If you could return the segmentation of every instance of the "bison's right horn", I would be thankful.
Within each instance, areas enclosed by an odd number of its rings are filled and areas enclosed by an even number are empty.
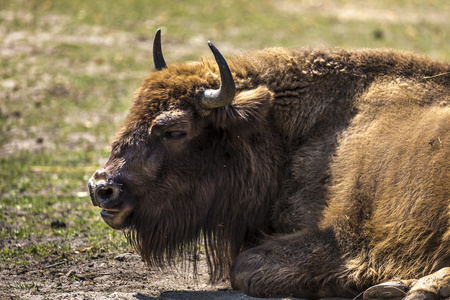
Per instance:
[[[209,46],[214,55],[216,61],[219,67],[220,74],[221,80],[220,88],[216,90],[210,89],[205,90],[202,101],[202,104],[208,108],[215,108],[224,106],[229,104],[233,101],[235,94],[236,89],[235,87],[235,83],[230,70],[226,61],[216,47],[212,43],[208,41]]]
[[[155,69],[159,71],[163,69],[163,68],[167,68],[162,52],[161,43],[161,29],[158,29],[156,32],[153,43],[153,59],[155,67]]]

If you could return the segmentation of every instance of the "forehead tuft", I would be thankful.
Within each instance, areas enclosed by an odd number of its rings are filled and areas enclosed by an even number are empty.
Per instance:
[[[168,111],[162,112],[154,119],[152,125],[161,126],[166,126],[174,123],[175,122],[182,120],[188,120],[192,117],[192,112],[190,111],[183,111],[176,110],[172,111]]]
[[[154,123],[159,116],[159,122],[173,118],[187,116],[186,112],[198,109],[200,97],[197,92],[202,88],[217,88],[220,83],[220,79],[214,71],[210,69],[210,65],[203,62],[197,62],[193,63],[186,63],[171,65],[166,69],[154,72],[147,76],[141,85],[135,93],[133,104],[126,119],[117,133],[115,139],[118,140],[134,134],[138,131],[148,130]]]
[[[145,78],[141,86],[135,96],[135,100],[133,106],[141,106],[150,107],[157,110],[163,110],[176,109],[181,107],[187,103],[195,103],[198,99],[198,91],[200,87],[206,87],[215,84],[215,78],[203,63],[198,62],[194,63],[187,63],[172,65],[167,68],[160,71],[154,72]]]

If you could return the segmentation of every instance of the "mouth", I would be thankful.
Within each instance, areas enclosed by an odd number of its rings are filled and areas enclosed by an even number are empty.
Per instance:
[[[125,204],[120,208],[102,208],[100,214],[105,223],[114,229],[122,230],[128,228],[130,225],[130,216],[133,211],[133,205],[129,204]]]
[[[109,209],[103,208],[100,213],[102,217],[103,217],[103,216],[108,218],[109,217],[113,217],[118,215],[119,213],[120,215],[121,210],[117,209]]]

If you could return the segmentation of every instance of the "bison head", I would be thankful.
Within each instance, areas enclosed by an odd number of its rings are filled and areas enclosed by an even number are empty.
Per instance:
[[[199,239],[203,238],[211,267],[216,274],[233,259],[246,244],[251,242],[268,227],[269,201],[273,198],[277,188],[276,174],[278,163],[275,154],[277,145],[267,120],[272,94],[266,87],[247,82],[244,71],[239,71],[238,61],[234,62],[239,80],[236,86],[228,64],[217,49],[209,42],[216,62],[205,60],[199,62],[166,66],[161,51],[159,30],[155,36],[153,53],[156,71],[147,77],[135,95],[133,105],[126,119],[113,140],[110,158],[103,167],[96,171],[89,181],[89,188],[93,204],[102,208],[101,216],[108,225],[116,229],[124,229],[130,241],[150,265],[170,261],[177,255],[188,253],[195,255]]]

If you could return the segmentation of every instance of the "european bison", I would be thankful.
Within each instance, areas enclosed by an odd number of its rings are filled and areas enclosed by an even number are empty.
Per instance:
[[[162,57],[159,30],[154,41],[154,60],[157,71],[149,75],[136,92],[130,113],[114,138],[109,160],[89,181],[92,203],[102,208],[101,215],[106,223],[115,229],[124,229],[129,239],[149,265],[161,265],[181,255],[196,259],[200,242],[204,243],[212,277],[229,276],[232,286],[254,296],[293,296],[305,298],[332,296],[353,297],[366,290],[364,298],[404,296],[409,299],[432,299],[450,296],[450,264],[450,64],[417,55],[389,50],[354,50],[314,48],[289,49],[275,48],[245,53],[226,60],[210,42],[215,59],[167,66]]]

